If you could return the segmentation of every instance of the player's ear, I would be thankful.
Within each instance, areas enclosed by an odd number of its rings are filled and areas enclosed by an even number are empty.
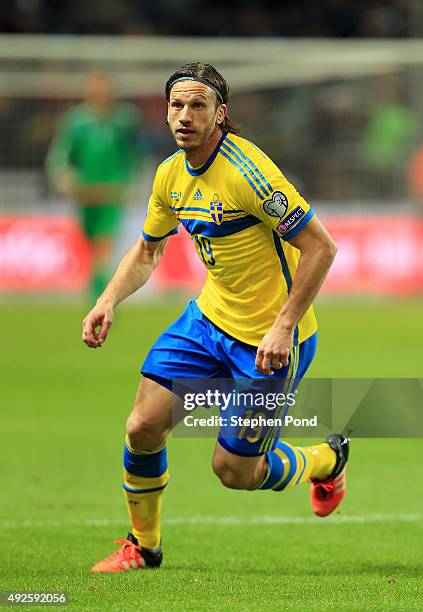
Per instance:
[[[221,104],[218,109],[217,111],[217,115],[216,120],[217,125],[221,125],[224,121],[227,111],[227,107],[225,104]]]

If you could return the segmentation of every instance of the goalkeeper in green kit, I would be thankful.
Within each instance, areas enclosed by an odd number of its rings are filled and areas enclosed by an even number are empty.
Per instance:
[[[47,172],[50,181],[58,192],[71,197],[77,202],[82,227],[92,247],[93,267],[91,290],[94,301],[101,294],[109,279],[114,243],[121,224],[123,207],[129,197],[129,189],[144,149],[140,131],[140,118],[136,109],[132,105],[115,102],[109,78],[103,74],[95,74],[86,82],[85,101],[69,110],[62,119],[50,147],[47,158]]]

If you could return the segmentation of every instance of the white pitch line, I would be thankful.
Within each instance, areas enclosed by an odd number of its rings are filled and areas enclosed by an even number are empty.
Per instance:
[[[223,516],[201,516],[171,517],[162,521],[163,526],[192,525],[237,525],[241,526],[256,525],[298,525],[317,524],[322,525],[345,524],[358,524],[392,522],[418,522],[423,521],[423,514],[379,514],[357,515],[345,515],[337,514],[325,519],[314,517],[276,516],[267,515],[252,517]],[[127,520],[117,519],[55,520],[51,519],[41,520],[29,520],[13,521],[8,520],[0,521],[0,528],[9,529],[61,527],[67,526],[84,527],[105,527],[114,526],[119,527],[128,525]]]

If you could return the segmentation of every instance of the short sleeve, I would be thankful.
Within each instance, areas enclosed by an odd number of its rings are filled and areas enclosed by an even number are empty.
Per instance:
[[[243,185],[244,196],[242,200],[244,210],[258,218],[278,233],[284,240],[288,240],[297,234],[313,217],[315,212],[275,165],[274,170],[268,177],[260,173],[254,183],[255,189],[247,189],[248,183]],[[261,171],[257,167],[255,173]]]
[[[157,172],[154,180],[152,192],[149,201],[147,213],[142,232],[143,237],[148,241],[159,241],[170,235],[177,233],[178,220],[175,214],[166,203],[161,193],[159,172]]]

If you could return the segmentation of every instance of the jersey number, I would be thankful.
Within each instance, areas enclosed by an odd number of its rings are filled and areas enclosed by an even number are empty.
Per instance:
[[[199,247],[200,253],[203,260],[206,265],[214,266],[216,262],[213,256],[213,252],[209,238],[199,235],[195,235],[195,239]]]

